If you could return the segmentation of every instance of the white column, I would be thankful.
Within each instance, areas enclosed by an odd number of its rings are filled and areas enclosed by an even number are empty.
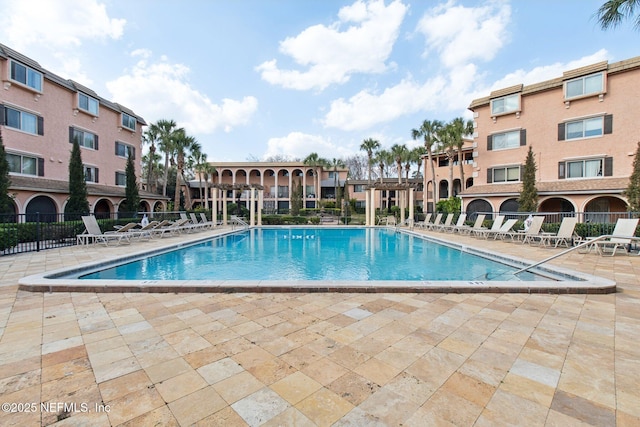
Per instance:
[[[212,221],[215,227],[217,225],[218,205],[218,193],[219,189],[215,187],[213,187],[212,192]]]
[[[258,226],[262,226],[262,211],[264,196],[264,190],[258,190],[258,197],[257,218],[257,224]]]
[[[223,196],[222,200],[223,200],[222,213],[223,219],[222,217],[223,226],[224,226],[228,225],[227,216],[227,190],[223,188]]]
[[[370,226],[370,194],[369,190],[365,190],[365,224],[366,226]]]
[[[370,192],[371,192],[370,196],[372,204],[372,208],[370,214],[371,215],[370,219],[371,225],[376,225],[376,220],[375,222],[376,216],[376,189],[371,187]]]
[[[255,188],[251,187],[253,188],[250,188],[250,225],[252,228],[255,224]]]
[[[413,188],[408,188],[409,194],[409,221],[410,227],[413,227],[414,219],[414,197],[415,197]]]

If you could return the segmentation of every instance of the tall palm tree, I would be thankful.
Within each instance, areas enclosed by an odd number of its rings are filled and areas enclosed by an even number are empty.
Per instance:
[[[417,165],[418,169],[413,175],[414,178],[421,177],[422,175],[422,160],[424,156],[427,152],[424,146],[420,145],[411,150],[410,155],[411,161]]]
[[[417,140],[421,136],[424,141],[424,145],[427,151],[428,161],[431,166],[434,208],[438,198],[438,187],[436,183],[435,167],[433,159],[433,147],[438,141],[438,134],[443,127],[442,121],[436,120],[424,120],[420,127],[411,131],[413,140]]]
[[[320,157],[317,153],[313,152],[306,157],[303,162],[306,166],[312,167],[313,179],[314,183],[315,203],[315,207],[318,208],[319,198],[319,190],[317,181],[318,179],[319,173],[318,169],[327,165],[328,161]]]
[[[147,186],[149,190],[155,192],[155,186],[152,186],[152,178],[155,174],[156,142],[158,138],[158,128],[153,124],[142,134],[142,140],[143,144],[149,144],[149,152],[146,158],[147,162],[146,179]],[[143,156],[143,163],[145,158]]]
[[[608,0],[600,7],[596,13],[597,18],[601,28],[605,30],[616,27],[622,23],[624,18],[634,19],[634,27],[636,30],[640,30],[640,7],[640,0]],[[635,18],[632,16],[635,14]]]
[[[159,179],[160,174],[163,173],[163,167],[161,163],[162,157],[157,152],[150,150],[147,154],[143,155],[142,159],[143,169],[143,175],[147,177],[147,190],[155,193],[157,190]]]
[[[464,145],[464,137],[472,135],[474,129],[472,120],[465,121],[461,116],[456,118],[451,121],[452,129],[452,136],[454,140],[454,145],[456,146],[458,154],[458,159],[460,174],[461,190],[465,190],[464,163],[463,147]]]
[[[152,129],[155,134],[156,134],[158,142],[158,147],[165,155],[164,169],[163,188],[162,195],[167,196],[167,187],[169,167],[170,160],[173,158],[174,151],[172,134],[176,131],[177,123],[173,120],[160,119],[155,123],[150,126],[150,130]]]
[[[396,164],[398,177],[398,183],[402,183],[402,166],[403,162],[407,159],[409,151],[405,145],[395,144],[391,148],[391,154]]]
[[[453,176],[454,160],[457,148],[455,138],[455,127],[452,122],[448,122],[440,132],[439,137],[439,150],[446,155],[448,162],[449,169],[448,190],[448,197],[453,197]]]
[[[203,177],[205,173],[205,167],[210,164],[207,161],[207,154],[199,151],[193,154],[194,160],[195,160],[194,169],[198,176],[199,182],[199,196],[201,203],[208,191],[204,191],[203,195]],[[205,184],[206,182],[208,188],[208,180],[205,180]],[[204,206],[208,207],[208,203],[204,202],[206,203]]]
[[[193,152],[200,151],[200,146],[194,137],[187,135],[183,127],[173,132],[172,142],[174,149],[177,169],[176,186],[174,197],[174,209],[179,208],[180,196],[180,192],[182,184],[181,180],[184,180],[185,159]],[[187,190],[185,195],[187,199],[187,206],[189,203],[190,196]]]
[[[328,166],[332,168],[334,175],[334,195],[336,202],[336,208],[341,208],[340,200],[338,192],[338,185],[339,181],[338,168],[345,168],[345,162],[341,159],[334,158],[329,162]]]
[[[369,139],[364,140],[360,147],[361,150],[366,151],[368,159],[368,184],[371,185],[372,170],[373,164],[373,157],[374,151],[380,148],[380,142],[371,138],[367,138]]]

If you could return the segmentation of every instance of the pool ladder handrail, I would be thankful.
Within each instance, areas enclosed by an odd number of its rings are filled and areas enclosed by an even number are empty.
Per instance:
[[[530,269],[536,267],[556,258],[580,248],[585,247],[591,245],[596,242],[606,239],[611,238],[621,238],[635,240],[640,240],[640,238],[635,237],[610,235],[602,235],[597,237],[583,242],[578,245],[569,248],[559,253],[553,255],[540,261],[532,264],[520,269],[513,273],[515,275],[521,273]]]
[[[249,226],[250,225],[241,218],[235,215],[231,215],[230,221],[233,227],[234,223],[235,224],[248,228]]]

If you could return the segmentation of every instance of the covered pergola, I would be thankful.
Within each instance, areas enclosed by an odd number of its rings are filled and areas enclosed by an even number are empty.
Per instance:
[[[228,222],[227,201],[228,203],[227,192],[230,191],[250,191],[249,201],[250,199],[249,207],[250,217],[249,222],[249,226],[261,226],[262,222],[261,217],[262,213],[264,186],[257,184],[215,184],[211,186],[216,189],[212,193],[212,218],[214,222],[218,214],[218,208],[217,204],[218,200],[218,192],[222,190],[222,224],[227,226]],[[256,207],[256,199],[257,201],[257,210]]]
[[[409,224],[413,224],[414,218],[414,193],[418,184],[410,183],[373,183],[370,185],[365,186],[365,216],[366,218],[365,225],[368,226],[376,225],[376,209],[377,201],[382,200],[380,191],[396,191],[398,195],[397,199],[399,204],[401,221],[404,219],[406,206],[408,200],[408,207],[409,211],[408,218]]]

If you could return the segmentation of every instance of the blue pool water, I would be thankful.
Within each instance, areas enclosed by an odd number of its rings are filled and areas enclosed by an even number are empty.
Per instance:
[[[503,280],[550,280],[527,272],[513,275],[516,268],[430,241],[411,234],[397,232],[391,229],[368,228],[258,228],[218,237],[211,240],[134,261],[81,276],[80,279],[147,280],[343,280],[357,281],[378,280],[384,281]]]

